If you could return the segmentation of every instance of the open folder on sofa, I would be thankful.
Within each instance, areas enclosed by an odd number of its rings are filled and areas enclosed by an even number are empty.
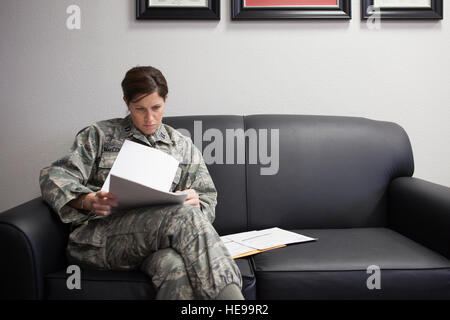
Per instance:
[[[313,241],[317,240],[317,238],[313,238],[278,228],[277,226],[273,228],[244,232],[220,237],[234,259],[240,258],[283,247],[289,244]]]

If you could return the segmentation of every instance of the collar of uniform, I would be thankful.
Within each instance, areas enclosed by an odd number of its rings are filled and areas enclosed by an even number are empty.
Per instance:
[[[153,134],[155,138],[155,141],[160,141],[167,144],[172,144],[172,140],[171,140],[167,131],[162,122],[160,125],[154,134]]]
[[[131,115],[128,115],[125,119],[127,120],[127,124],[125,128],[125,129],[128,133],[128,137],[132,136],[141,141],[148,143],[160,141],[167,144],[172,144],[172,142],[163,124],[161,123],[157,129],[153,134],[149,135],[145,135],[136,127],[135,126],[132,120]]]

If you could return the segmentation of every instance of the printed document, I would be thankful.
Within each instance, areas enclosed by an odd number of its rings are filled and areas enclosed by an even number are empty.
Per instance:
[[[187,196],[186,194],[176,193],[169,192],[179,164],[179,161],[170,155],[164,152],[126,139],[114,163],[102,188],[102,190],[110,192],[117,196],[119,206],[114,208],[113,211],[118,211],[138,207],[154,205],[183,203]]]
[[[317,240],[317,238],[312,238],[293,232],[292,232],[276,227],[262,230],[244,232],[220,237],[222,240],[233,258],[237,258],[283,247],[289,244],[313,241]]]

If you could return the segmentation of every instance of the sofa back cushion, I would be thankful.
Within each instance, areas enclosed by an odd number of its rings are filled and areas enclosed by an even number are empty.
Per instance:
[[[248,225],[250,230],[276,226],[287,229],[314,228],[341,228],[386,226],[386,189],[389,181],[399,176],[411,176],[414,168],[411,146],[405,131],[398,124],[353,117],[316,116],[302,115],[253,115],[244,117],[246,131],[251,130],[266,133],[263,129],[267,129],[267,141],[274,137],[275,129],[279,129],[279,165],[277,174],[262,175],[261,168],[270,166],[262,163],[258,157],[258,164],[247,163],[247,187]],[[251,155],[253,147],[249,139],[247,146],[247,157]],[[272,154],[270,167],[274,172],[276,156]],[[276,141],[273,146],[268,145],[268,155],[276,150]]]
[[[245,163],[240,163],[229,161],[228,165],[226,160],[228,155],[225,141],[227,129],[233,131],[236,129],[243,131],[244,127],[243,116],[180,116],[178,117],[165,117],[162,122],[176,129],[180,129],[180,132],[190,137],[196,145],[202,152],[210,174],[213,180],[218,193],[218,203],[216,207],[216,217],[213,225],[220,235],[247,231],[246,193],[245,180]],[[242,154],[246,150],[242,147]]]

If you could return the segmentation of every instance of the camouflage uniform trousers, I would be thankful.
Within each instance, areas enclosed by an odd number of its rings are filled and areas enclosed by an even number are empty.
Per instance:
[[[157,290],[156,299],[159,300],[189,300],[200,299],[195,294],[191,285],[183,259],[176,251],[171,248],[164,249],[161,249],[147,257],[141,266],[141,270],[150,276],[153,284]]]
[[[106,217],[92,220],[76,229],[70,234],[67,255],[70,263],[78,263],[99,269],[110,270],[133,270],[140,269],[150,276],[155,287],[158,291],[157,298],[162,299],[215,299],[220,292],[228,285],[233,283],[242,288],[242,277],[239,269],[227,250],[213,226],[198,207],[183,205],[145,207],[123,212],[113,213]]]

